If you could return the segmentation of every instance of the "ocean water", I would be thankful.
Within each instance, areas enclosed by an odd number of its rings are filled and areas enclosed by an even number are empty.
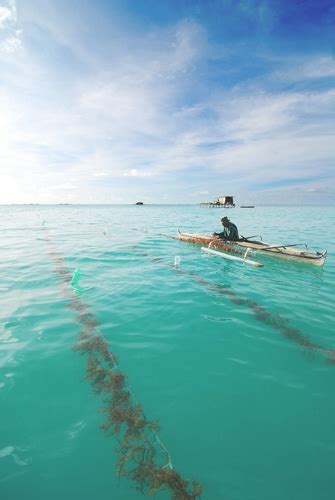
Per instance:
[[[172,239],[179,229],[191,232],[217,232],[223,210],[184,206],[4,206],[0,207],[0,391],[1,411],[0,442],[0,498],[4,500],[91,500],[135,500],[144,496],[129,477],[119,478],[116,469],[120,446],[117,436],[108,436],[99,428],[103,420],[103,396],[95,394],[87,377],[86,356],[73,349],[84,324],[77,312],[83,309],[94,331],[103,337],[118,359],[119,369],[125,374],[132,399],[141,405],[147,419],[159,422],[158,436],[170,454],[174,469],[184,478],[203,484],[202,500],[333,500],[335,488],[335,355],[334,285],[335,269],[335,207],[262,207],[229,210],[228,214],[244,236],[261,235],[265,241],[290,244],[307,243],[312,250],[328,250],[326,265],[322,268],[257,256],[265,267],[254,268],[201,253],[201,248]],[[156,498],[171,498],[169,491],[159,491]],[[77,280],[71,287],[69,280],[77,268]],[[176,256],[180,258],[180,266],[174,266]]]

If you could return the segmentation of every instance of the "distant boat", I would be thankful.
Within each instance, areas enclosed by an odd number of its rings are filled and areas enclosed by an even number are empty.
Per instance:
[[[140,201],[136,202],[136,205],[143,205],[144,203]]]
[[[240,206],[240,208],[254,208],[254,205],[249,205],[247,206]]]

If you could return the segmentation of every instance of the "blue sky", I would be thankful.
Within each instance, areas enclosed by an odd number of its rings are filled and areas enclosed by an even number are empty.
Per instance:
[[[335,4],[333,0],[97,0],[0,0],[0,203],[133,203],[139,200],[149,203],[195,203],[226,194],[235,194],[238,203],[335,203]]]

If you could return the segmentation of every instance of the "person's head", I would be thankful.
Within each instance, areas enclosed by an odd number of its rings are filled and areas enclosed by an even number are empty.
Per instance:
[[[227,227],[229,225],[229,221],[228,217],[224,216],[226,217],[222,217],[221,220],[221,222],[224,227]]]

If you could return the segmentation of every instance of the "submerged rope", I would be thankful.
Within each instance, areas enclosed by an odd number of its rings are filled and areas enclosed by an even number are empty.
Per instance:
[[[126,376],[119,368],[117,357],[109,348],[109,344],[98,331],[99,322],[86,304],[78,297],[79,271],[75,272],[73,276],[65,266],[64,258],[56,249],[47,230],[44,223],[43,228],[49,248],[49,253],[53,260],[63,294],[69,300],[68,307],[76,312],[77,320],[81,327],[78,340],[72,348],[86,356],[86,375],[85,380],[91,383],[94,393],[103,396],[104,405],[101,410],[105,415],[105,420],[100,426],[107,436],[116,435],[119,447],[119,455],[117,463],[117,470],[119,477],[123,476],[135,481],[138,490],[142,493],[152,496],[162,489],[169,490],[172,500],[192,500],[198,498],[202,492],[202,485],[195,482],[183,479],[179,473],[173,468],[169,452],[158,436],[158,422],[147,420],[141,405],[134,403],[130,389],[126,381]],[[156,443],[165,459],[165,463],[161,465],[155,449]]]
[[[185,270],[184,268],[178,267],[177,272],[184,275],[189,276],[196,282],[209,290],[218,294],[227,296],[233,304],[243,305],[249,308],[255,316],[257,320],[262,322],[270,326],[274,329],[278,331],[284,336],[307,350],[317,352],[324,356],[327,363],[335,365],[335,349],[329,349],[312,341],[298,329],[290,325],[288,320],[280,314],[275,314],[268,311],[262,306],[253,300],[238,295],[230,288],[208,281],[192,271]],[[153,257],[145,251],[136,247],[137,252],[145,256],[150,258],[152,262],[161,264],[165,266],[175,268],[171,264],[167,264],[161,257]]]

